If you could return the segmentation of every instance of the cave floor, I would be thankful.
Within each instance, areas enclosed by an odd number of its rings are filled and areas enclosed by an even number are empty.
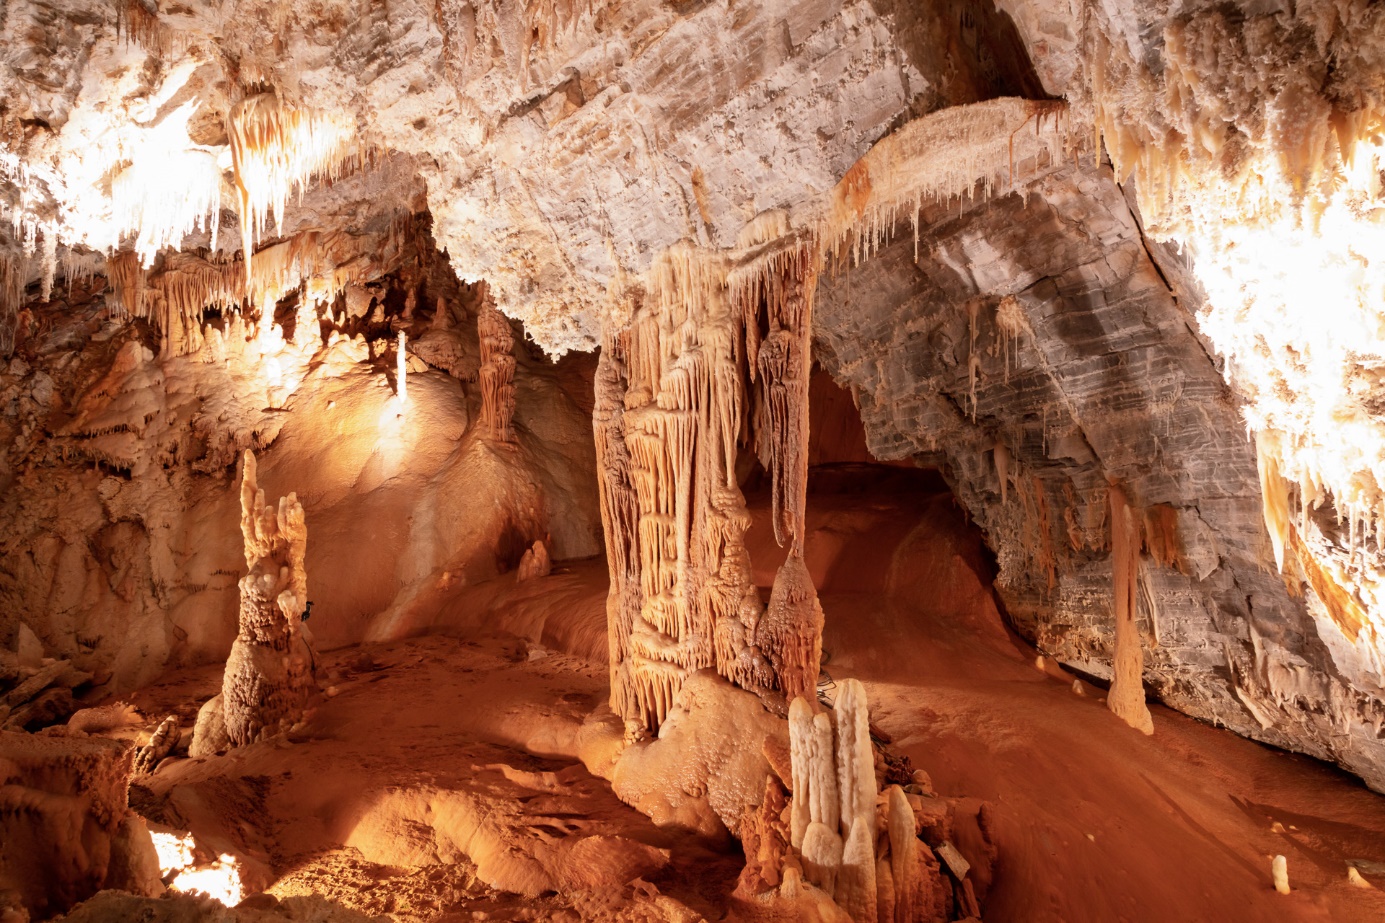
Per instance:
[[[155,824],[194,832],[200,844],[238,858],[247,893],[264,890],[290,907],[304,900],[401,920],[677,920],[685,907],[713,919],[720,917],[743,860],[734,846],[663,831],[614,797],[607,783],[588,774],[575,757],[577,730],[606,693],[605,668],[506,634],[470,634],[466,638],[428,636],[324,654],[319,673],[328,677],[328,696],[298,731],[207,759],[173,760],[135,786],[131,803]],[[640,848],[670,851],[670,866],[650,874],[631,858],[629,878],[639,879],[621,889],[583,888],[580,881],[558,894],[527,897],[486,886],[484,879],[539,893],[550,882],[527,858],[545,846],[590,837],[623,839]],[[219,689],[219,669],[190,671],[136,694],[132,701],[147,713],[171,712],[189,700],[206,699]],[[561,872],[569,862],[561,857],[550,864]]]
[[[1107,711],[1097,687],[1076,695],[1072,680],[1008,632],[995,608],[979,543],[946,493],[887,481],[874,491],[831,492],[810,498],[807,555],[827,616],[824,645],[832,678],[860,677],[870,692],[873,719],[945,795],[976,799],[998,854],[992,882],[978,881],[987,921],[1381,920],[1385,910],[1385,799],[1330,766],[1262,746],[1154,705],[1155,735],[1144,738]],[[299,733],[210,759],[170,761],[134,791],[142,812],[244,859],[248,883],[283,899],[312,894],[342,906],[404,920],[469,919],[682,919],[684,910],[719,919],[741,862],[737,850],[656,829],[582,769],[574,757],[581,720],[606,696],[605,666],[591,657],[594,639],[604,636],[604,563],[592,560],[559,565],[552,576],[517,585],[510,576],[458,593],[447,608],[480,612],[497,632],[470,629],[327,653],[321,662],[332,692]],[[671,852],[670,867],[625,889],[597,889],[529,900],[481,885],[477,862],[505,874],[503,854],[472,830],[501,814],[518,836],[555,836],[550,826],[616,836]],[[185,708],[217,690],[220,670],[215,668],[178,673],[132,698],[147,715]],[[768,586],[777,562],[763,504],[755,504],[755,524],[748,538],[759,584]],[[1285,854],[1294,893],[1281,897],[1271,887],[1270,860]],[[1367,890],[1347,883],[1349,862],[1376,886]],[[472,800],[466,811],[447,806],[458,791]],[[539,796],[563,801],[528,810]]]

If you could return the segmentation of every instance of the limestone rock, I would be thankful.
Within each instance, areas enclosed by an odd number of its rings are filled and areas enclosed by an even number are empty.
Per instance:
[[[761,803],[770,769],[761,744],[766,737],[785,735],[784,722],[767,711],[754,694],[738,689],[712,671],[699,671],[684,683],[656,739],[630,746],[618,757],[611,783],[617,796],[662,824],[680,825],[713,835],[727,830],[736,835],[746,814]]]
[[[312,673],[312,656],[298,623],[307,606],[306,533],[303,510],[294,493],[280,499],[277,510],[266,504],[264,492],[258,488],[254,455],[248,451],[244,455],[241,493],[242,529],[249,575],[241,579],[240,630],[227,662],[222,692],[226,734],[231,744],[239,746],[276,733],[301,720],[307,699],[316,686]]]
[[[101,738],[52,737],[0,731],[0,891],[15,890],[32,916],[42,919],[65,910],[107,886],[150,888],[147,860],[152,847],[147,830],[139,823],[128,823],[127,790],[132,752],[125,743]]]

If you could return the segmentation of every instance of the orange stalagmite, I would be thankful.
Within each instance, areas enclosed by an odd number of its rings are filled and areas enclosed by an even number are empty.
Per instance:
[[[316,688],[308,646],[298,626],[308,603],[306,568],[306,526],[302,507],[293,493],[281,498],[277,508],[266,503],[265,492],[258,487],[255,457],[248,449],[244,454],[241,498],[244,551],[249,572],[240,582],[240,628],[226,665],[221,698],[227,738],[232,745],[243,745],[286,729],[301,720],[308,698]]]
[[[1113,680],[1108,697],[1108,708],[1128,724],[1146,734],[1153,734],[1152,719],[1146,704],[1142,681],[1143,653],[1136,621],[1137,608],[1137,587],[1141,546],[1139,523],[1120,488],[1112,484],[1109,490],[1111,516],[1115,635],[1115,650],[1113,666]]]

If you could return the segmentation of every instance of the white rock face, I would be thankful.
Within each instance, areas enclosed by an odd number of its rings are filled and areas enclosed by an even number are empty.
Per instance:
[[[11,4],[4,23],[7,58],[0,82],[16,116],[48,127],[17,130],[0,146],[9,173],[29,172],[32,201],[15,202],[25,223],[66,243],[105,249],[132,224],[100,184],[126,160],[136,187],[147,177],[183,187],[183,214],[148,215],[145,238],[176,244],[195,223],[205,230],[236,203],[233,182],[218,183],[205,165],[233,168],[224,120],[252,84],[268,84],[287,106],[357,125],[363,147],[411,154],[426,184],[437,237],[463,279],[487,279],[502,310],[523,320],[530,335],[552,352],[595,346],[606,291],[619,272],[642,272],[656,253],[681,239],[728,247],[745,224],[762,210],[791,206],[830,187],[928,85],[871,3],[822,0],[791,4],[699,5],[682,12],[648,3],[613,7],[559,4],[551,19],[520,3],[405,3],[363,10],[349,3],[299,5],[259,2],[178,5],[132,41],[116,38],[116,11],[60,1]],[[227,221],[218,243],[233,250],[241,241]]]

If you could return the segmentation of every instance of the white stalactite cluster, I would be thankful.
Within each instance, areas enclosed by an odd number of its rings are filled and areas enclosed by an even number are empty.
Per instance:
[[[256,254],[248,280],[241,260],[221,260],[210,254],[167,251],[152,270],[145,268],[134,251],[118,251],[106,259],[110,307],[127,315],[148,319],[161,336],[161,352],[168,356],[191,354],[200,349],[204,339],[203,326],[207,310],[259,314],[261,327],[271,323],[275,304],[296,291],[313,315],[331,305],[348,285],[377,277],[397,263],[412,241],[408,218],[392,222],[384,235],[358,237],[342,232],[307,231],[267,247]]]
[[[514,442],[512,423],[515,406],[515,359],[513,355],[513,336],[509,321],[496,307],[488,295],[484,301],[477,318],[477,325],[481,362],[478,374],[482,400],[481,421],[492,439],[502,442]]]
[[[826,199],[818,205],[817,233],[834,257],[849,251],[855,263],[867,258],[892,234],[898,221],[908,216],[912,221],[917,249],[919,215],[924,202],[940,203],[1014,187],[1025,175],[1057,166],[1071,152],[1065,102],[1002,98],[944,109],[910,121],[882,139],[852,166]]]
[[[903,789],[891,785],[884,795],[883,827],[865,690],[860,682],[851,678],[841,682],[834,712],[816,711],[808,698],[794,698],[789,713],[793,793],[790,803],[789,843],[801,859],[804,879],[827,893],[857,923],[911,923],[946,919],[946,904],[938,865],[927,845],[918,839],[914,811]]]
[[[298,626],[308,601],[305,560],[307,531],[302,507],[293,492],[281,498],[277,507],[268,505],[264,491],[258,487],[255,456],[249,451],[244,452],[241,497],[241,524],[248,574],[240,582],[239,633],[233,645],[223,679],[222,701],[226,734],[232,745],[243,745],[291,726],[301,720],[307,700],[316,688],[311,665],[311,654]]]
[[[287,106],[273,93],[261,93],[242,100],[230,113],[228,128],[231,158],[239,201],[242,240],[245,250],[245,268],[248,281],[253,278],[251,252],[255,240],[263,235],[268,217],[273,216],[276,233],[281,233],[286,202],[295,190],[300,197],[307,186],[319,178],[333,179],[360,161],[355,120],[340,114],[314,112]]]
[[[1290,580],[1312,588],[1325,632],[1343,637],[1378,678],[1385,665],[1385,584],[1381,580],[1380,534],[1385,518],[1385,427],[1370,397],[1385,357],[1385,208],[1381,180],[1385,157],[1385,95],[1378,77],[1385,65],[1385,9],[1366,0],[1305,0],[1290,14],[1274,10],[1251,16],[1216,7],[1173,19],[1163,28],[1161,55],[1133,54],[1128,36],[1094,16],[1087,36],[1092,118],[1120,180],[1134,175],[1142,221],[1151,236],[1184,244],[1207,297],[1198,324],[1225,359],[1225,376],[1241,395],[1248,426],[1256,436],[1268,528],[1276,565]],[[1335,513],[1341,536],[1310,528],[1311,511],[1327,506]]]

